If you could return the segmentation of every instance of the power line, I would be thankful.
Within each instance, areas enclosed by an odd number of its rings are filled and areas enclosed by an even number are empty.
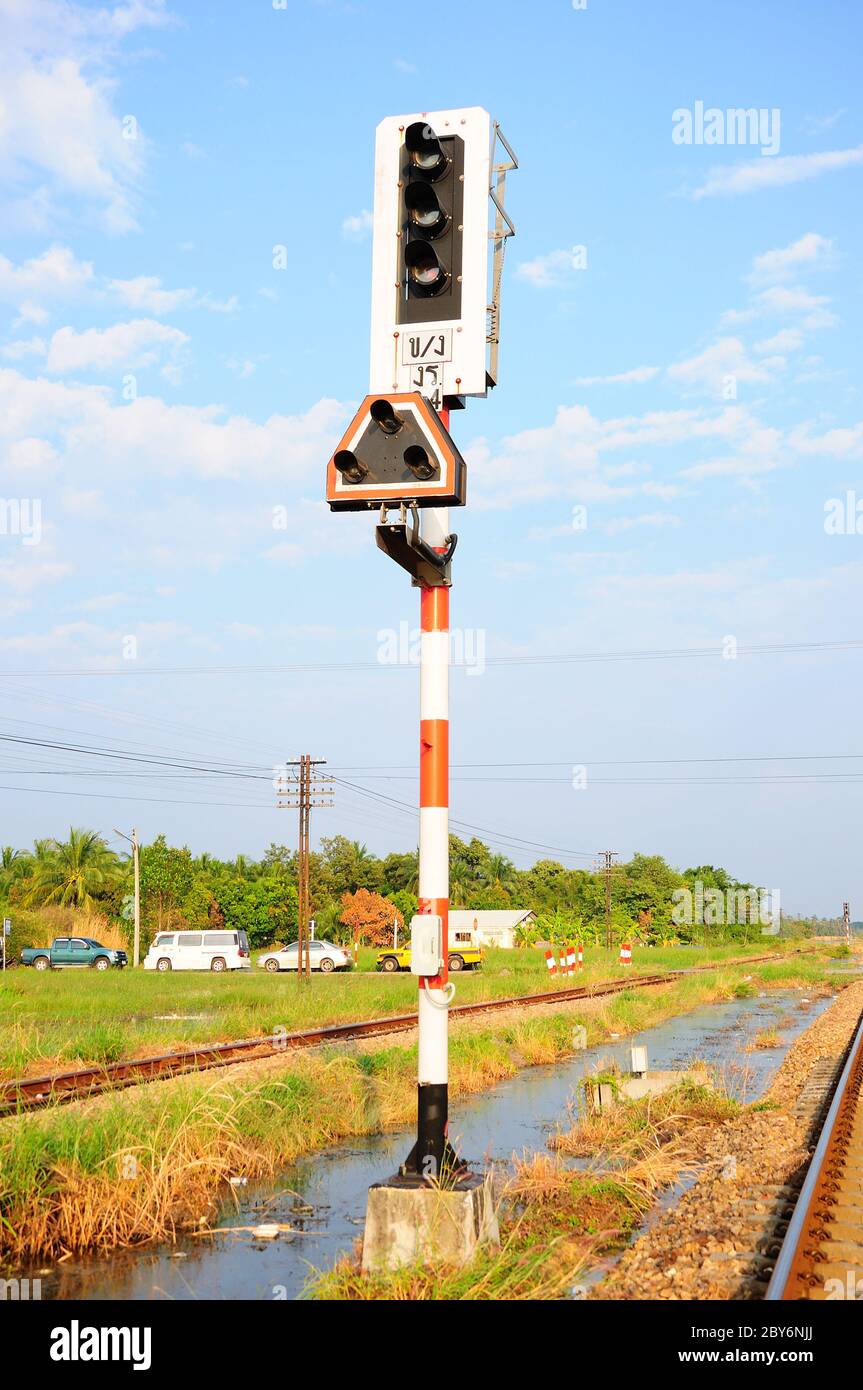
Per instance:
[[[503,832],[495,831],[451,816],[450,824],[464,829],[473,830],[494,838],[499,841],[509,840],[520,846],[559,853],[574,857],[594,858],[594,852],[578,851],[531,841]],[[417,808],[398,800],[359,786],[336,777],[336,782],[370,798],[404,808],[418,818],[419,814]]]
[[[108,678],[122,677],[293,674],[414,670],[414,663],[356,662],[278,664],[144,667],[134,663],[112,668],[84,668],[7,671],[0,672],[1,680],[91,677]],[[714,658],[726,659],[721,644],[703,647],[639,649],[598,652],[557,653],[485,658],[485,667],[511,667],[545,665]],[[800,654],[836,651],[854,651],[863,649],[863,639],[787,643],[737,644],[737,657],[778,654]],[[475,669],[476,661],[455,661],[450,664],[455,668]]]
[[[661,765],[707,763],[756,762],[823,761],[847,759],[863,759],[863,754],[843,753],[818,755],[731,755],[691,758],[637,759],[607,759],[581,758],[578,766],[599,766]],[[575,759],[551,761],[452,763],[450,767],[463,769],[480,768],[519,768],[534,767],[539,768],[570,767],[575,763]],[[344,772],[372,772],[379,764],[374,765],[342,767],[335,769]],[[395,771],[401,771],[413,765],[393,765]],[[376,774],[383,777],[388,774]]]

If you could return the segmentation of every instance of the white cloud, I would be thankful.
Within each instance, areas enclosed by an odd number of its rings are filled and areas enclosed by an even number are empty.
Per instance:
[[[5,205],[6,218],[49,227],[64,211],[57,198],[70,198],[97,209],[101,220],[110,231],[126,231],[135,226],[134,203],[147,145],[140,131],[122,128],[122,115],[113,108],[114,86],[107,74],[123,40],[135,30],[163,26],[174,22],[162,0],[134,0],[95,8],[68,0],[41,0],[37,6],[24,0],[2,0],[3,46],[0,56],[0,161],[6,187],[25,190],[17,202]]]
[[[14,182],[23,182],[30,169],[49,179],[49,187],[99,205],[105,226],[112,232],[126,232],[137,226],[133,209],[134,191],[142,171],[144,139],[139,131],[136,139],[124,138],[123,127],[110,105],[108,84],[102,79],[88,81],[75,60],[60,57],[46,65],[35,65],[4,72],[4,118],[0,126],[0,162],[13,172]]]
[[[233,356],[226,359],[226,365],[231,371],[235,372],[241,380],[246,379],[253,375],[257,369],[257,365],[252,359]]]
[[[229,415],[220,404],[201,407],[169,404],[157,397],[139,396],[135,401],[115,403],[114,394],[102,385],[69,384],[44,378],[30,379],[12,368],[0,368],[0,443],[32,436],[48,436],[66,451],[66,465],[74,471],[86,467],[88,481],[123,470],[146,469],[147,473],[186,478],[282,479],[287,487],[307,478],[315,479],[351,414],[350,407],[331,399],[322,399],[300,416],[272,415],[263,424],[241,415]]]
[[[780,465],[783,440],[780,430],[768,427],[754,427],[740,441],[734,454],[705,461],[681,470],[681,476],[693,481],[697,481],[712,477],[731,476],[750,481],[762,474],[775,470]]]
[[[71,566],[62,562],[38,557],[38,547],[28,551],[22,547],[14,559],[0,559],[0,583],[16,594],[28,594],[41,585],[51,583],[68,575],[71,571]]]
[[[232,314],[239,309],[239,301],[235,294],[225,300],[217,299],[208,292],[201,295],[194,289],[165,289],[158,275],[137,275],[131,279],[111,279],[107,285],[107,292],[131,309],[139,309],[148,314],[174,314],[179,309],[209,309],[215,314]]]
[[[586,386],[616,384],[639,384],[647,382],[656,376],[660,370],[658,367],[642,366],[621,373],[602,376],[591,376],[576,378],[576,384],[580,386]]]
[[[640,527],[652,527],[656,528],[680,526],[683,520],[677,515],[666,512],[655,512],[626,517],[614,518],[602,523],[601,529],[608,534],[612,535]]]
[[[117,606],[121,603],[127,602],[127,595],[121,592],[114,592],[95,595],[74,605],[77,610],[84,612],[95,612],[104,611]]]
[[[811,329],[835,326],[839,321],[836,315],[825,307],[831,302],[828,296],[816,296],[801,287],[771,286],[760,293],[756,298],[757,305],[762,311],[780,316],[805,315],[802,320],[803,326]]]
[[[373,225],[373,214],[368,210],[364,210],[358,214],[346,217],[342,223],[342,234],[346,237],[356,239],[363,239],[371,232]]]
[[[824,173],[845,168],[863,161],[863,145],[851,149],[799,156],[782,156],[769,159],[759,158],[746,163],[718,167],[711,170],[704,184],[691,195],[694,199],[716,196],[734,196],[764,189],[793,184],[819,176]]]
[[[803,454],[826,454],[836,458],[854,459],[863,457],[863,421],[851,426],[831,429],[820,435],[813,435],[809,425],[800,426],[790,433],[789,442],[794,449]]]
[[[623,416],[600,421],[585,405],[559,407],[551,424],[508,437],[494,452],[486,440],[475,440],[464,452],[471,472],[472,499],[480,509],[500,509],[547,499],[609,500],[631,495],[639,489],[610,487],[606,456],[611,453],[685,444],[694,445],[735,441],[754,428],[751,414],[738,405],[711,412],[700,410],[652,411],[639,416]]]
[[[143,275],[127,280],[114,279],[108,282],[107,289],[110,294],[131,308],[159,315],[171,313],[194,302],[196,292],[192,289],[184,288],[169,290],[162,287],[161,278]]]
[[[808,232],[788,246],[769,251],[755,257],[749,279],[754,283],[759,283],[783,280],[794,274],[802,267],[810,267],[829,258],[833,245],[832,240],[814,232]]]
[[[142,319],[114,325],[104,330],[93,329],[77,332],[69,326],[55,331],[50,343],[46,365],[49,372],[60,374],[96,370],[105,370],[118,366],[143,367],[158,361],[163,350],[173,356],[189,341],[188,335],[151,319]]]
[[[3,465],[10,472],[16,472],[37,474],[54,473],[58,468],[61,460],[58,451],[50,441],[34,436],[25,436],[20,438],[13,439],[2,448]]]
[[[44,356],[46,349],[46,343],[44,339],[36,337],[26,340],[16,340],[4,346],[0,352],[5,359],[13,361],[22,359],[29,356]]]
[[[843,107],[822,116],[811,115],[804,118],[802,127],[806,133],[815,134],[820,134],[836,125],[848,109]]]
[[[264,551],[265,558],[281,564],[294,565],[298,564],[303,558],[303,551],[301,546],[292,542],[282,541]]]
[[[0,298],[6,301],[16,303],[22,300],[69,300],[95,285],[95,277],[92,263],[79,261],[68,247],[54,244],[42,253],[16,266],[4,256],[0,255]],[[31,306],[24,305],[21,313],[26,313]]]
[[[723,389],[726,379],[733,378],[739,383],[754,382],[759,383],[767,382],[785,365],[783,359],[775,358],[755,363],[749,357],[741,340],[736,337],[726,337],[719,339],[702,352],[688,359],[670,366],[667,373],[669,379],[689,387],[703,387],[718,394]]]
[[[526,262],[522,262],[516,269],[516,276],[526,281],[535,288],[542,289],[557,287],[565,283],[571,274],[582,269],[583,248],[577,247],[568,250],[556,250]]]
[[[755,343],[754,350],[761,354],[785,353],[799,350],[802,346],[804,341],[804,335],[799,329],[793,328],[780,329],[774,336]]]

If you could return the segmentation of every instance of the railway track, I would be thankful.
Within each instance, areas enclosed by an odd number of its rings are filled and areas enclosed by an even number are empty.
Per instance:
[[[0,1117],[74,1100],[151,1081],[321,1045],[407,1031],[417,1027],[416,1013],[318,1027],[312,1030],[205,1045],[139,1059],[131,1059],[32,1078],[19,1078],[0,1083]],[[504,1009],[523,1008],[602,997],[628,989],[670,984],[682,976],[714,970],[721,966],[714,964],[680,970],[604,981],[589,985],[571,987],[456,1006],[449,1010],[452,1018],[489,1013]],[[721,964],[757,964],[778,958],[776,953]]]
[[[765,1297],[769,1301],[863,1299],[863,1019],[862,1015],[827,1111],[812,1158],[791,1215]]]

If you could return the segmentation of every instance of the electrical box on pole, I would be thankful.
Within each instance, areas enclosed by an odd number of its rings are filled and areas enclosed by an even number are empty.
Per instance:
[[[438,975],[443,964],[443,928],[442,919],[439,915],[427,913],[413,915],[411,922],[411,974],[432,979]]]

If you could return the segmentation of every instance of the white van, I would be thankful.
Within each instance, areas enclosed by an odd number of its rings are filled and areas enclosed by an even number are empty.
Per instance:
[[[160,932],[154,940],[144,960],[144,968],[164,972],[175,970],[209,970],[214,972],[251,969],[250,949],[246,932],[241,930],[183,931]]]

